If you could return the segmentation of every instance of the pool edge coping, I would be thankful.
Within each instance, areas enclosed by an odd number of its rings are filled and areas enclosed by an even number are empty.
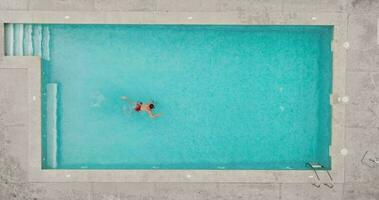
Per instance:
[[[28,172],[29,181],[36,182],[239,182],[272,183],[310,183],[317,182],[313,171],[305,170],[41,170],[41,117],[41,92],[40,88],[41,82],[41,62],[39,57],[13,57],[4,56],[3,47],[0,53],[0,69],[7,68],[11,69],[20,68],[27,69],[28,79],[28,111],[29,115],[28,130],[29,141],[28,150],[28,157],[29,161]],[[199,12],[98,12],[62,12],[40,11],[29,12],[25,11],[8,11],[0,14],[0,45],[4,45],[3,23],[58,23],[123,24],[211,24],[256,25],[334,25],[334,31],[332,48],[333,52],[333,90],[332,99],[345,95],[346,51],[342,44],[347,40],[347,23],[342,19],[347,14],[317,14],[316,21],[311,13],[296,14],[276,12],[270,13],[268,20],[254,20],[254,13],[246,12],[242,14],[250,17],[242,17],[240,12],[213,12],[209,13]],[[335,183],[344,183],[344,157],[339,153],[345,144],[345,105],[332,101],[332,144],[330,148],[332,167],[331,173]],[[329,182],[328,178],[323,176],[327,173],[320,172],[321,176],[321,182]],[[64,16],[72,16],[67,21]],[[191,21],[187,18],[191,16]]]

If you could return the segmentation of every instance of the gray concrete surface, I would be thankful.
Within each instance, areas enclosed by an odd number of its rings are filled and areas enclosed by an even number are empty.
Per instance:
[[[188,1],[180,0],[176,1],[172,0],[72,0],[0,0],[0,11],[9,10],[93,11],[101,10],[110,11],[188,11],[217,12],[236,11],[254,13],[254,17],[258,19],[266,17],[265,13],[272,11],[278,12],[288,12],[294,15],[299,12],[318,13],[330,12],[335,13],[346,13],[347,33],[350,45],[347,58],[346,91],[351,101],[346,106],[346,130],[345,145],[349,152],[345,160],[345,183],[336,185],[333,189],[324,187],[316,188],[309,184],[292,184],[200,183],[33,183],[28,182],[26,169],[27,163],[27,87],[27,75],[25,71],[18,69],[5,70],[0,68],[0,200],[17,199],[101,200],[126,199],[286,199],[293,200],[320,199],[375,200],[379,199],[379,168],[370,168],[360,163],[361,157],[365,151],[369,150],[379,155],[379,46],[377,42],[377,21],[379,17],[379,0],[234,0],[198,0]]]

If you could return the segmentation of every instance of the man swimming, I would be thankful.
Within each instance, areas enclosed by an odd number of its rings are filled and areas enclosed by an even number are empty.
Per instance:
[[[129,104],[133,104],[135,106],[134,109],[137,112],[144,111],[152,118],[156,118],[160,116],[160,114],[153,114],[152,110],[155,108],[155,107],[153,103],[154,102],[150,102],[145,104],[141,102],[134,102],[130,100],[127,96],[122,96],[121,99],[126,100]]]

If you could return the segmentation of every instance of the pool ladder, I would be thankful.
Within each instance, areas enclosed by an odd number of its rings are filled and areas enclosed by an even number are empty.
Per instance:
[[[312,183],[315,187],[320,188],[321,184],[321,180],[319,175],[317,171],[320,170],[326,171],[327,174],[329,178],[330,183],[323,183],[323,185],[328,186],[326,187],[333,188],[334,186],[333,179],[331,175],[328,170],[326,170],[324,166],[318,163],[314,162],[310,162],[306,164],[313,170],[315,174],[317,179],[317,183]]]

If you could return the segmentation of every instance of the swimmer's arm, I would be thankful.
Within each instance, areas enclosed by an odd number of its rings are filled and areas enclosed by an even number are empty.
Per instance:
[[[154,114],[150,111],[147,111],[147,112],[151,118],[156,118],[160,116],[160,114]]]

